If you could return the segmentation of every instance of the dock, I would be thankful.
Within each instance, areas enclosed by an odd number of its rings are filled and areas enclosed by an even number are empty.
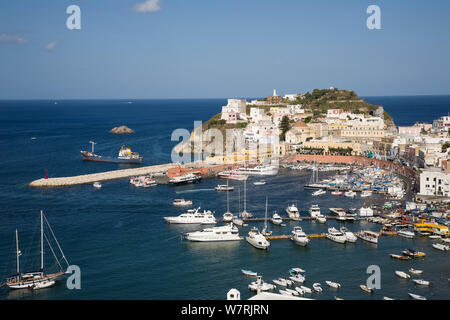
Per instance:
[[[179,165],[171,163],[172,164],[165,164],[150,166],[135,168],[116,170],[104,172],[74,176],[70,177],[48,178],[47,179],[43,178],[33,181],[28,186],[35,187],[56,187],[78,185],[84,184],[104,181],[125,178],[136,176],[160,173],[166,172],[170,169],[177,167]]]

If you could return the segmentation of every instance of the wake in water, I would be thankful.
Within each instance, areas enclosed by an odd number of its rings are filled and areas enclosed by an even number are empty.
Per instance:
[[[214,191],[214,189],[197,189],[193,190],[179,191],[176,191],[176,194],[193,193],[207,191]]]

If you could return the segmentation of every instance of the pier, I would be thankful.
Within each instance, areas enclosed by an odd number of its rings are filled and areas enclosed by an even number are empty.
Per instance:
[[[33,181],[28,186],[35,187],[56,187],[77,185],[97,182],[132,177],[130,176],[135,176],[153,174],[166,172],[170,169],[174,168],[178,166],[177,164],[163,164],[159,165],[149,166],[136,168],[116,170],[104,172],[74,176],[70,177],[48,178],[47,179],[43,178]]]

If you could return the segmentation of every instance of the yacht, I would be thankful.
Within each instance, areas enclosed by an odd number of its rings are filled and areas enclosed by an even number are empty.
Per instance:
[[[242,167],[235,170],[233,171],[237,173],[237,174],[252,175],[259,175],[266,176],[264,175],[270,176],[279,174],[278,173],[278,168],[277,166],[265,165],[259,165],[252,168],[248,167]]]
[[[266,240],[266,238],[260,233],[256,227],[253,227],[246,238],[246,241],[253,246],[258,249],[266,250],[270,247],[270,242]]]
[[[273,215],[271,220],[273,224],[278,225],[280,225],[283,221],[281,217],[278,213],[275,212]]]
[[[171,184],[178,185],[182,184],[193,183],[197,182],[202,178],[192,173],[187,173],[187,174],[169,179],[169,183]]]
[[[346,241],[346,235],[335,228],[334,227],[328,229],[328,233],[326,233],[326,237],[329,239],[338,243],[345,243]]]
[[[318,205],[312,205],[309,210],[309,213],[312,218],[316,218],[316,217],[321,215],[321,213],[320,209]]]
[[[176,206],[189,206],[193,205],[193,202],[191,200],[187,200],[180,198],[182,199],[176,199],[173,201],[173,205]]]
[[[216,220],[213,214],[210,210],[206,211],[207,210],[200,211],[200,207],[196,208],[198,209],[193,210],[189,210],[189,212],[184,213],[178,216],[170,217],[163,217],[169,224],[216,224]]]
[[[204,242],[225,241],[235,241],[242,240],[242,237],[239,236],[239,232],[237,227],[231,223],[224,226],[203,229],[202,231],[197,231],[184,234],[185,238],[190,241]]]
[[[367,190],[363,190],[365,191],[362,191],[360,196],[363,198],[365,197],[369,197],[372,196],[372,191]]]
[[[357,237],[358,237],[363,240],[376,244],[378,243],[378,240],[379,234],[375,232],[367,230],[362,230],[357,233]]]
[[[307,237],[305,233],[300,226],[296,226],[292,231],[291,240],[300,245],[305,246],[309,243],[310,240]]]
[[[230,170],[228,171],[224,171],[220,172],[217,174],[219,178],[229,179],[241,181],[244,181],[248,179],[248,175],[244,175],[234,171],[235,170]]]
[[[406,230],[400,230],[399,232],[398,230],[398,235],[406,238],[414,238],[415,235],[414,232]]]
[[[337,219],[340,220],[347,220],[345,219],[347,214],[345,210],[341,208],[329,208],[330,212],[337,215],[338,217],[342,217],[344,219]]]
[[[322,224],[326,223],[326,219],[324,215],[320,214],[315,217],[316,221]]]
[[[354,198],[356,196],[356,192],[355,192],[351,190],[348,191],[344,193],[346,194],[343,194],[347,197]]]
[[[353,243],[356,242],[357,238],[354,234],[354,233],[349,231],[346,227],[341,227],[340,230],[345,236],[346,237],[346,241],[349,242]]]
[[[286,212],[288,215],[288,217],[294,220],[298,220],[300,216],[300,214],[297,207],[293,204],[286,208]]]
[[[324,189],[319,189],[311,194],[313,195],[311,196],[319,196],[327,193],[326,192]]]

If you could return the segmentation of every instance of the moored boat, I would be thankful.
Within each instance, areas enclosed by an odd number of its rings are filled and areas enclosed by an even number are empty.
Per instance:
[[[429,286],[430,284],[430,282],[422,279],[413,279],[412,281],[417,284],[420,285],[425,286]]]
[[[412,298],[416,300],[427,300],[426,298],[420,295],[411,293],[408,293],[408,295]]]
[[[342,244],[346,242],[346,238],[345,234],[336,229],[337,228],[331,227],[333,228],[329,228],[327,234],[326,232],[326,237],[331,240],[338,243],[342,243]]]
[[[357,233],[357,237],[365,241],[370,242],[376,244],[378,243],[378,240],[379,234],[375,232],[367,230],[362,230],[358,232]]]
[[[180,199],[174,199],[173,204],[175,206],[189,206],[193,205],[193,202],[190,200],[186,200],[182,198]]]
[[[339,283],[331,281],[325,281],[328,286],[336,289],[338,289],[342,286]]]
[[[373,293],[373,289],[371,288],[369,288],[365,285],[360,285],[360,288],[364,291],[368,293]]]
[[[305,246],[309,243],[310,240],[307,237],[305,233],[300,226],[296,226],[292,231],[291,236],[291,240],[300,245]]]
[[[410,275],[402,271],[400,271],[396,270],[395,273],[398,277],[406,279],[409,279],[410,277]]]
[[[258,249],[266,250],[270,247],[270,242],[262,235],[256,227],[253,227],[246,238],[246,241],[253,246]]]
[[[184,236],[187,240],[197,242],[205,242],[228,241],[238,241],[243,239],[239,235],[239,231],[236,226],[231,223],[230,224],[223,226],[203,229],[202,231],[197,231],[184,234]]]
[[[241,269],[242,274],[244,274],[246,276],[256,277],[257,276],[257,272],[256,272],[249,270]]]

